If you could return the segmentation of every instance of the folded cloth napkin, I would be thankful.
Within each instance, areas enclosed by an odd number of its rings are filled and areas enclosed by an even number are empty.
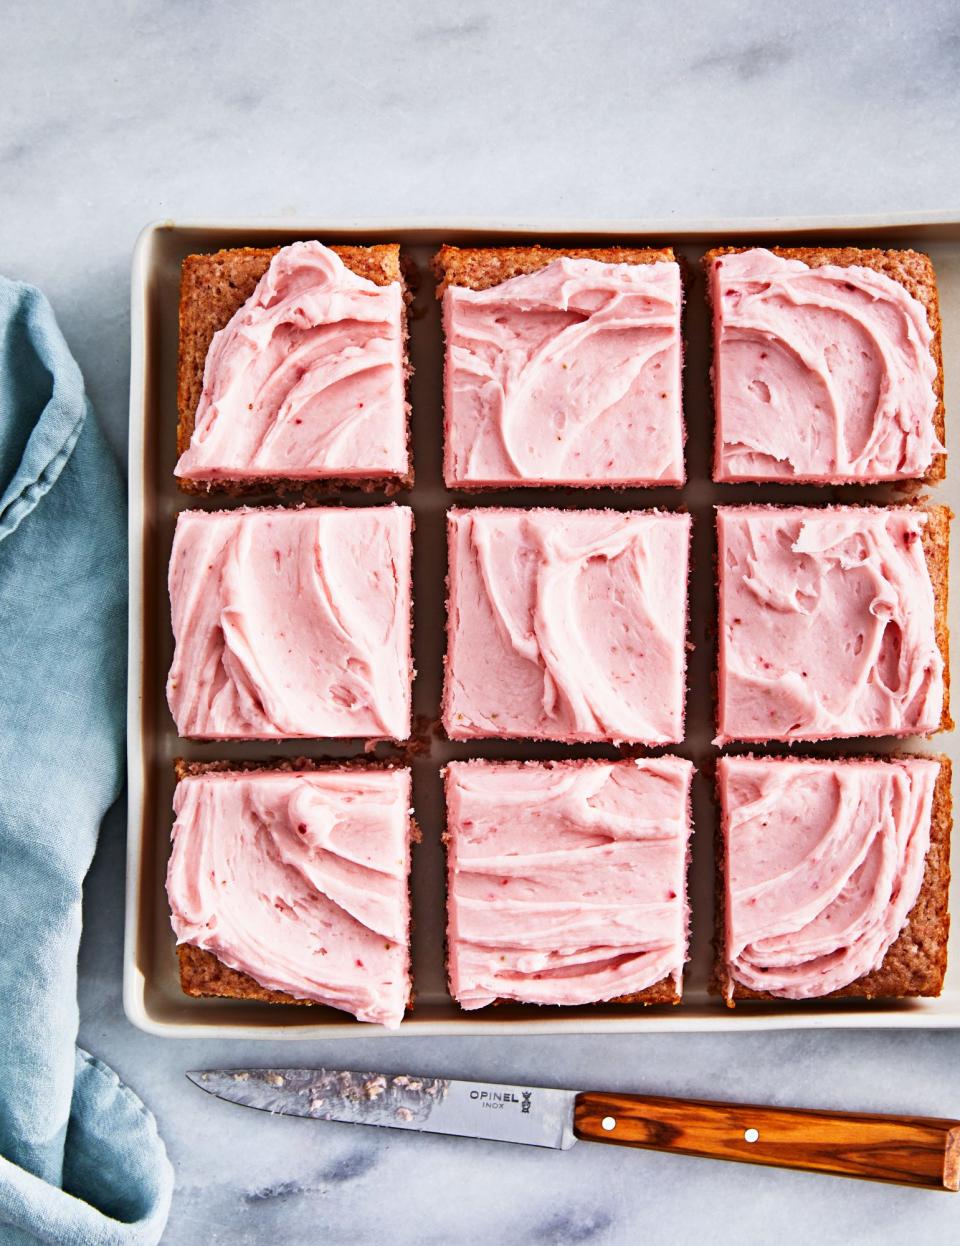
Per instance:
[[[0,1242],[5,1246],[40,1242],[66,1246],[123,1246],[158,1242],[167,1216],[173,1173],[151,1115],[110,1070],[77,1047],[76,969],[81,922],[81,885],[94,853],[99,825],[122,786],[126,639],[125,508],[119,472],[84,392],[83,380],[44,297],[32,287],[0,279]]]

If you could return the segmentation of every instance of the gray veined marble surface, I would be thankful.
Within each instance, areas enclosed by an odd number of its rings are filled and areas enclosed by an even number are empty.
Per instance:
[[[521,219],[915,212],[960,206],[960,11],[951,0],[668,3],[467,0],[330,3],[7,3],[0,3],[0,272],[42,285],[54,304],[115,446],[124,451],[128,372],[128,276],[131,247],[142,224],[155,217],[500,216]],[[146,1037],[125,1022],[120,1003],[124,822],[113,813],[89,882],[79,990],[84,1044],[118,1069],[156,1111],[179,1177],[166,1243],[558,1243],[954,1242],[960,1239],[960,1198],[585,1145],[563,1154],[271,1118],[207,1100],[182,1077],[184,1069],[213,1064],[318,1063],[799,1104],[960,1115],[960,1033],[891,1031],[623,1037],[386,1040],[333,1043],[172,1042]]]

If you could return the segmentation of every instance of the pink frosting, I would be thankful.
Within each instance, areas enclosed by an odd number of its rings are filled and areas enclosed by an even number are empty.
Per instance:
[[[361,1020],[398,1027],[409,996],[409,909],[410,771],[351,769],[307,772],[212,773],[183,779],[176,788],[172,854],[168,867],[167,888],[176,940],[210,951],[225,965],[248,974],[264,987],[348,1011]]]
[[[354,508],[250,509],[217,512],[185,511],[178,518],[169,573],[175,652],[167,684],[168,701],[180,735],[195,738],[391,737],[405,740],[410,730],[411,511],[404,506]]]
[[[726,959],[729,976],[745,987],[792,999],[816,998],[842,988],[877,968],[905,925],[920,891],[930,839],[931,813],[939,761],[917,759],[861,762],[797,761],[728,757],[717,763],[726,845]]]
[[[335,252],[317,242],[300,242],[279,250],[251,296],[212,340],[205,363],[202,395],[196,413],[194,434],[175,470],[178,476],[207,481],[244,477],[275,477],[313,479],[333,476],[367,478],[406,474],[408,465],[404,372],[403,295],[398,281],[382,287],[350,271]]]
[[[478,1009],[498,999],[557,1005],[589,1004],[640,991],[668,977],[679,992],[687,947],[688,913],[685,876],[690,822],[688,804],[693,765],[682,759],[666,757],[622,762],[502,763],[474,762],[450,763],[446,776],[449,847],[449,968],[452,993],[464,1009]]]
[[[591,260],[563,258],[534,273],[518,276],[481,292],[453,285],[444,292],[443,311],[447,348],[445,376],[446,448],[445,477],[448,487],[529,484],[682,484],[684,480],[680,321],[682,293],[679,265],[671,261],[648,264],[606,264]]]
[[[715,333],[714,382],[717,417],[715,479],[834,482],[901,479],[923,475],[942,448],[934,429],[936,365],[931,353],[932,334],[924,306],[898,282],[866,267],[810,266],[798,260],[781,258],[761,248],[715,259],[710,273]]]
[[[450,583],[447,660],[443,722],[451,739],[486,737],[589,741],[679,742],[683,737],[686,649],[686,590],[690,520],[689,515],[642,512],[482,509],[450,511],[448,522]]]
[[[939,729],[944,699],[943,663],[936,640],[934,595],[921,538],[927,515],[914,508],[835,507],[829,509],[746,507],[718,509],[720,600],[719,705],[718,745],[733,740],[812,740],[842,737],[929,733]]]

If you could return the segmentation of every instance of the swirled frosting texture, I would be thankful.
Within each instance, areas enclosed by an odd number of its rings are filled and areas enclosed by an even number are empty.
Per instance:
[[[207,773],[183,779],[176,788],[172,855],[168,866],[167,889],[176,940],[210,951],[226,966],[248,974],[264,987],[348,1011],[362,1020],[397,1027],[409,997],[409,909],[410,771],[349,769],[341,771]]]
[[[682,287],[677,263],[619,264],[563,258],[534,273],[518,276],[482,291],[452,285],[444,292],[443,315],[447,347],[445,374],[446,455],[445,476],[448,487],[562,483],[574,485],[680,483],[684,482],[680,322]]]
[[[403,297],[399,282],[381,286],[348,270],[336,253],[318,242],[299,242],[278,251],[253,294],[212,340],[205,363],[202,394],[196,413],[192,440],[176,466],[176,475],[195,480],[280,477],[289,479],[368,478],[406,474],[408,461],[404,375]]]
[[[488,737],[586,741],[678,742],[683,736],[685,677],[686,593],[690,516],[647,512],[482,509],[452,511],[449,516],[450,596],[448,606],[448,645],[443,721],[453,739]]]
[[[923,475],[942,448],[934,429],[936,364],[931,353],[932,333],[924,306],[902,285],[885,274],[863,266],[808,265],[757,249],[715,258],[710,271],[715,333],[714,383],[717,420],[715,479],[838,482],[900,479]]]
[[[916,759],[859,762],[793,761],[731,757],[717,763],[726,850],[726,954],[728,996],[734,984],[792,999],[819,997],[841,989],[878,967],[905,924],[921,889],[930,837],[931,814],[939,762]]]
[[[747,507],[718,509],[720,595],[719,728],[716,743],[929,733],[940,727],[944,698],[943,662],[936,640],[934,595],[921,537],[928,515],[914,508],[835,507],[830,509]]]
[[[498,999],[557,1005],[588,1004],[638,992],[669,979],[679,997],[687,944],[688,916],[685,880],[689,826],[688,793],[694,767],[687,761],[670,757],[619,762],[509,763],[450,763],[446,778],[449,848],[449,967],[452,993],[464,1009],[478,1009]]]
[[[241,509],[225,512],[184,511],[179,515],[168,574],[175,652],[167,684],[168,701],[180,735],[195,738],[391,737],[405,740],[410,731],[410,582],[412,513],[407,507]]]

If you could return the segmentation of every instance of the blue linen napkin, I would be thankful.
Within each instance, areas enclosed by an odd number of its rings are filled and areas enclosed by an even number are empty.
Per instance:
[[[75,1046],[78,1024],[76,984],[82,881],[92,860],[101,819],[120,792],[123,776],[126,592],[125,506],[119,472],[85,395],[83,381],[46,300],[36,289],[0,278],[0,1241],[5,1246],[42,1242],[65,1246],[138,1246],[158,1241],[168,1214],[173,1173],[151,1115],[110,1070]]]

